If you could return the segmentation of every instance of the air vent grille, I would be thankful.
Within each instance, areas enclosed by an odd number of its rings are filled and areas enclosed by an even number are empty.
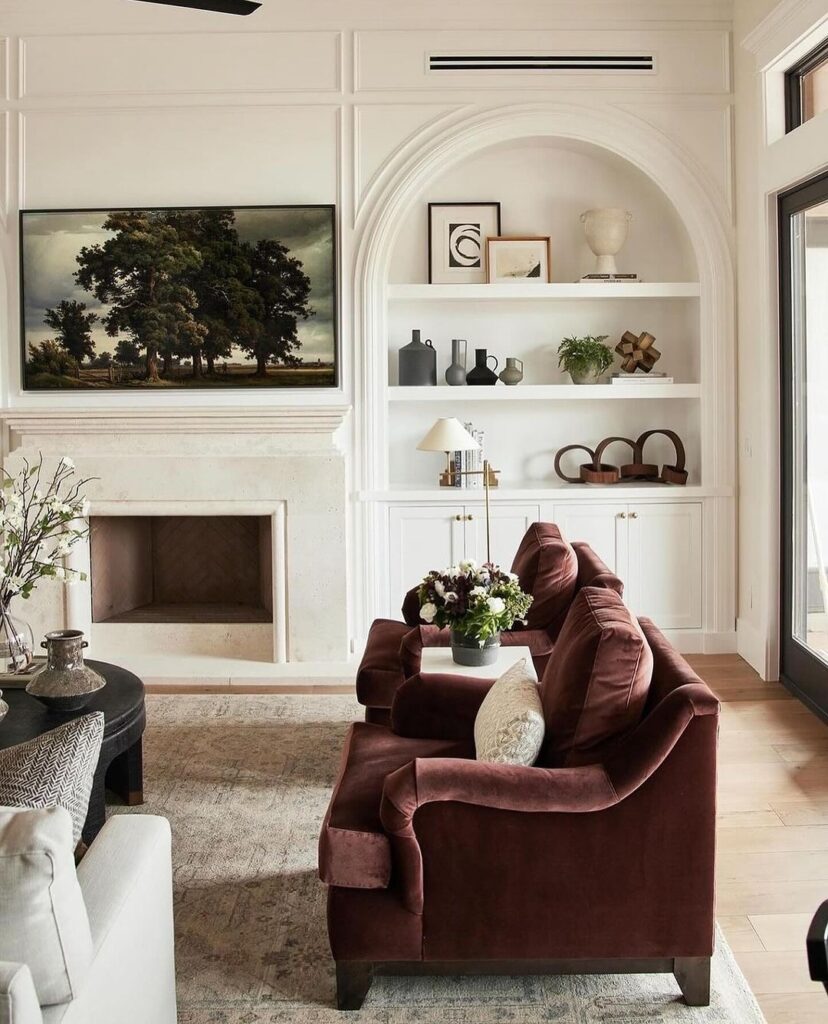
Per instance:
[[[582,71],[611,73],[628,72],[654,72],[656,58],[652,55],[628,54],[536,54],[473,53],[469,54],[430,54],[428,59],[430,72],[482,71],[489,72],[542,71],[553,72]]]

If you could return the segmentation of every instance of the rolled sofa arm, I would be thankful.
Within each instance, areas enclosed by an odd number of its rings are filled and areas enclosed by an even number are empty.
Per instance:
[[[428,674],[424,676],[418,673],[406,679],[396,692],[391,709],[391,728],[398,736],[427,739],[471,739],[478,710],[494,681],[451,674]]]
[[[544,812],[584,812],[606,808],[617,802],[617,797],[603,767],[599,765],[567,769],[550,769],[485,763],[474,760],[432,758],[414,760],[386,777],[381,804],[381,821],[391,840],[395,866],[401,886],[403,903],[410,913],[422,914],[424,899],[422,854],[414,827],[414,815],[419,808],[429,803],[446,801],[469,803],[481,807],[533,813]]]
[[[577,590],[589,586],[596,587],[602,587],[613,590],[623,597],[624,586],[622,581],[609,568],[588,544],[584,542],[573,542],[572,546],[575,551],[578,565]]]
[[[42,1024],[42,1015],[29,966],[0,960],[0,1024]]]
[[[78,878],[87,908],[96,956],[73,1009],[77,1020],[129,1024],[173,1024],[177,1021],[175,979],[170,825],[165,818],[141,814],[120,814],[110,817],[79,865]]]
[[[530,813],[564,813],[587,814],[601,811],[620,803],[644,784],[665,761],[695,718],[705,718],[713,727],[708,739],[712,743],[714,764],[718,703],[703,683],[683,685],[665,696],[635,730],[622,740],[605,764],[556,769],[512,766],[457,759],[416,759],[386,777],[381,805],[381,821],[390,838],[405,907],[412,913],[422,913],[424,896],[422,856],[413,821],[418,809],[433,802],[457,802],[488,808]]]

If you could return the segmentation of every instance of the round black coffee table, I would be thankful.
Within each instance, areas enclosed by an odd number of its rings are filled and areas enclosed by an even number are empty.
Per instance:
[[[88,659],[88,664],[107,679],[107,685],[95,695],[85,709],[73,712],[58,712],[50,710],[22,689],[3,688],[3,699],[9,704],[9,712],[0,725],[0,750],[34,738],[70,720],[94,711],[102,711],[106,719],[100,757],[94,778],[87,817],[82,836],[84,842],[89,845],[103,826],[106,817],[105,791],[108,787],[131,806],[143,803],[142,737],[146,723],[144,685],[137,676],[122,667]]]

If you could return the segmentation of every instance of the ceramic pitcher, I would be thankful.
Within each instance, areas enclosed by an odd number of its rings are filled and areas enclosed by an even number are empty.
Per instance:
[[[522,360],[516,357],[507,357],[505,366],[499,375],[499,378],[504,384],[512,386],[518,384],[523,378],[524,365]]]

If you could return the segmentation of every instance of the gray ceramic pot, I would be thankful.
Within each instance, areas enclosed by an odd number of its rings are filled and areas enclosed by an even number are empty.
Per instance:
[[[76,630],[63,630],[47,633],[45,641],[40,644],[47,652],[47,665],[36,672],[25,691],[35,697],[48,707],[61,711],[75,711],[87,706],[93,695],[106,685],[106,680],[99,674],[84,664],[83,649],[87,647],[83,632]]]
[[[419,330],[412,330],[412,341],[399,350],[399,386],[435,386],[437,382],[436,377],[436,352],[430,339],[423,344]]]
[[[488,665],[494,663],[497,659],[500,646],[500,633],[488,638],[481,647],[478,640],[452,629],[451,634],[451,642],[452,656],[455,663],[462,665],[476,667]]]

